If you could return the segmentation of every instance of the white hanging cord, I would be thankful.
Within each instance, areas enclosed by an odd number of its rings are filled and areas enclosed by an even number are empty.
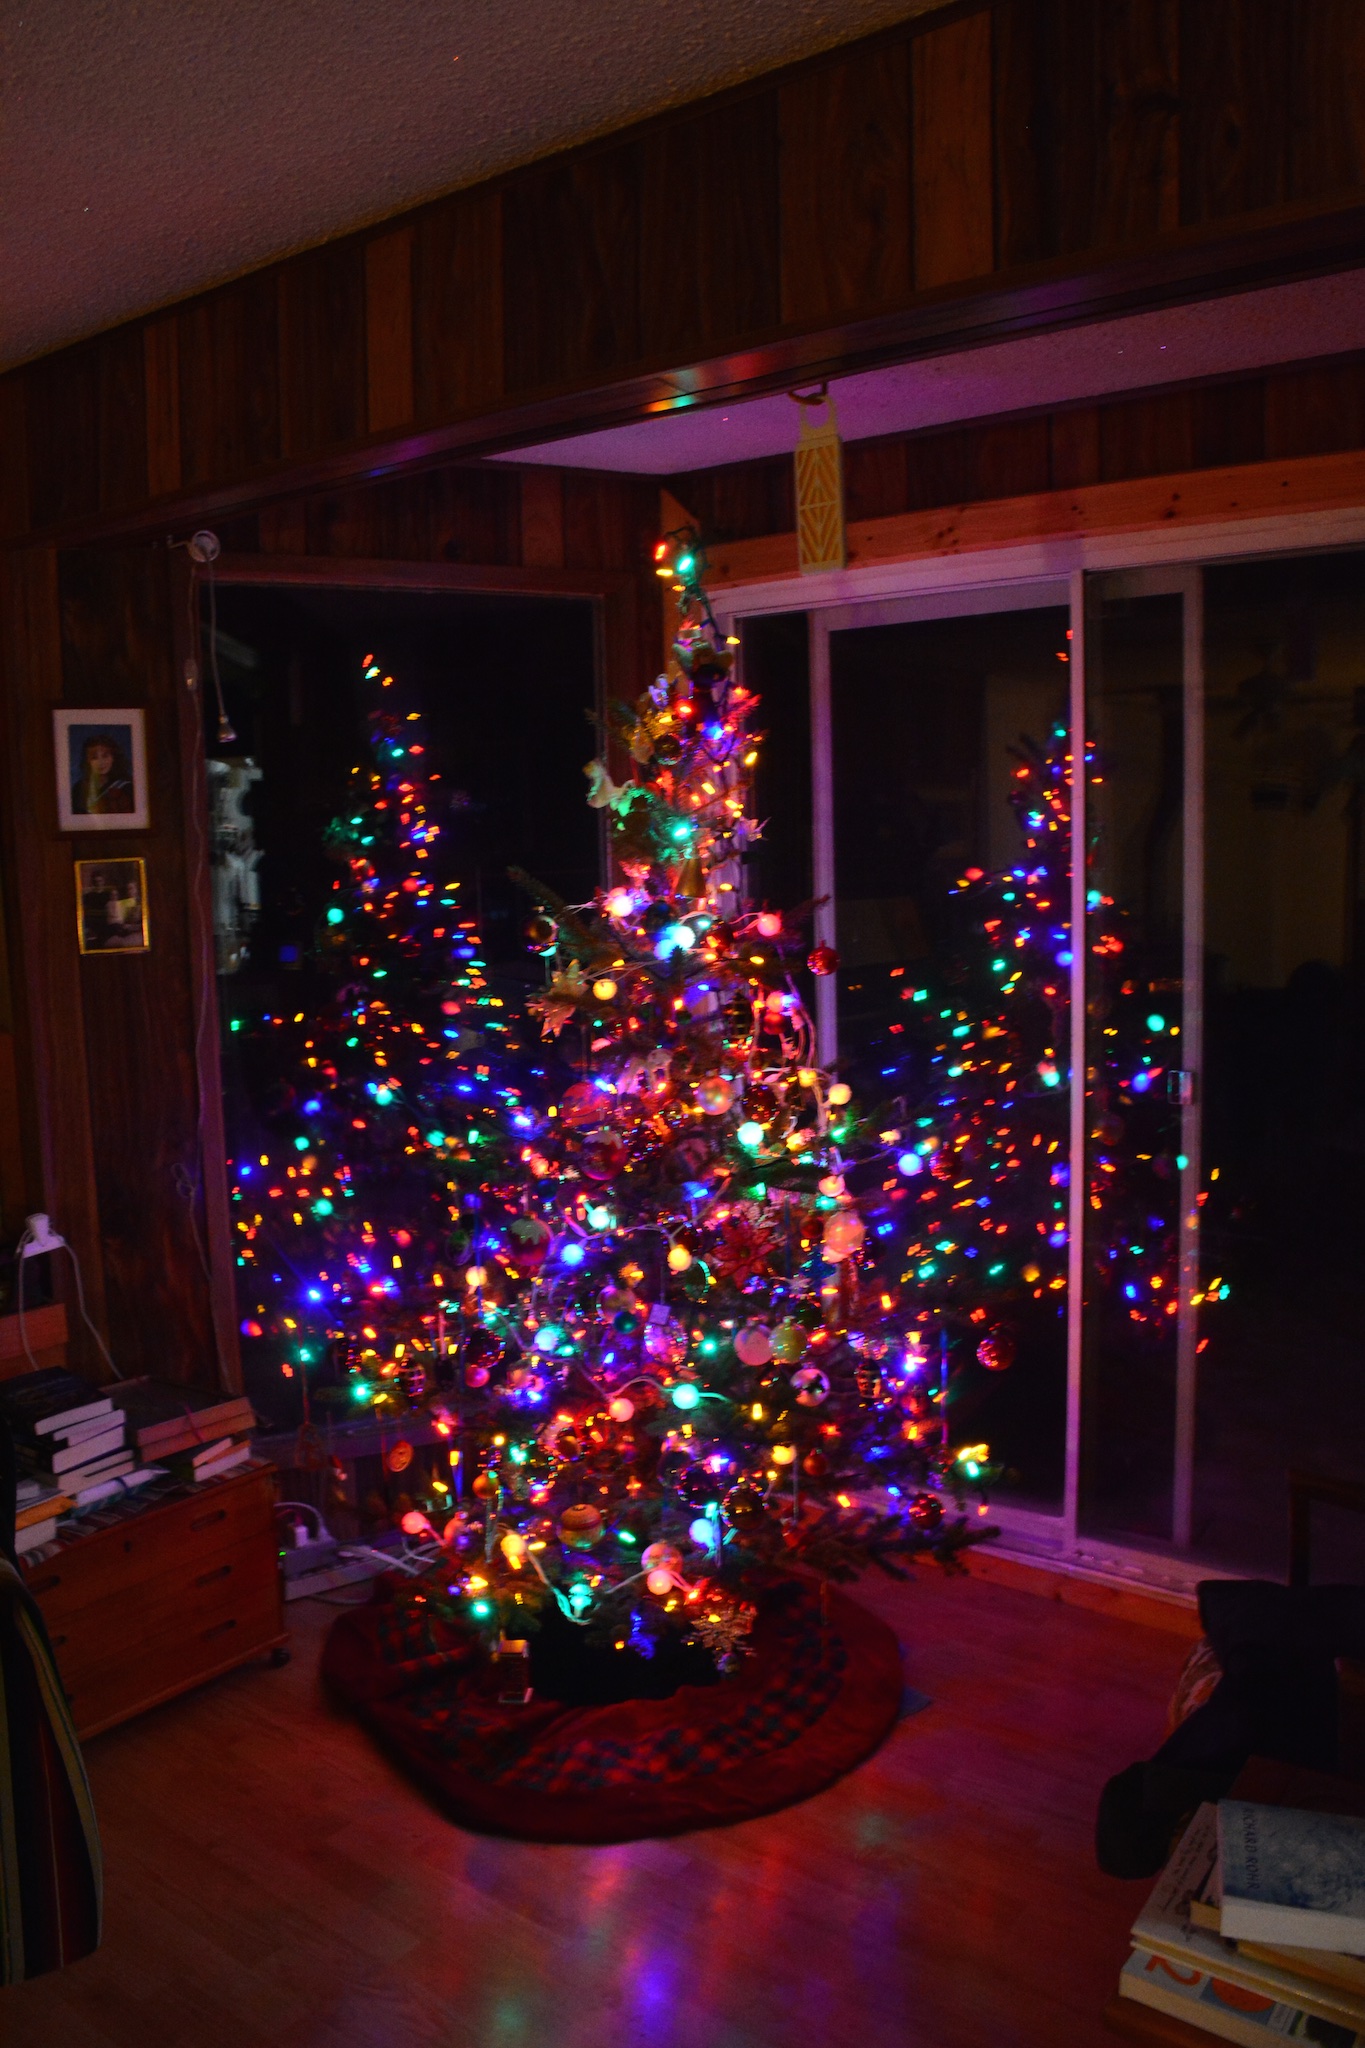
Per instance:
[[[17,1247],[18,1268],[16,1301],[21,1345],[30,1367],[35,1371],[40,1370],[29,1343],[25,1319],[24,1284],[27,1247],[49,1252],[65,1248],[71,1258],[79,1313],[111,1374],[120,1380],[125,1377],[117,1366],[87,1311],[79,1260],[74,1248],[48,1226],[46,1217],[29,1217]],[[40,1221],[43,1226],[41,1232],[36,1226]]]

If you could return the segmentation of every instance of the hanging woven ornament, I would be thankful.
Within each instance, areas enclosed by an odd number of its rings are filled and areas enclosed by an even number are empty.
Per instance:
[[[799,567],[803,575],[845,568],[847,555],[841,445],[833,403],[824,384],[812,395],[791,393],[801,408],[800,433],[794,459]]]

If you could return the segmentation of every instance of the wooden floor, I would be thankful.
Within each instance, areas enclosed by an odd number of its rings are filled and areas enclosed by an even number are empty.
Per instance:
[[[0,1992],[0,2043],[9,2048],[445,2048],[1015,2048],[1095,2048],[1109,2040],[1098,2017],[1126,1954],[1125,1932],[1145,1889],[1101,1878],[1090,1850],[1094,1799],[1106,1774],[1153,1748],[1185,1645],[1175,1636],[976,1579],[945,1580],[933,1570],[908,1587],[869,1589],[906,1644],[907,1679],[934,1703],[900,1725],[879,1756],[829,1792],[769,1819],[666,1841],[596,1849],[528,1846],[472,1836],[451,1826],[318,1694],[317,1648],[332,1611],[316,1602],[295,1606],[296,1656],[287,1670],[246,1669],[90,1743],[88,1758],[107,1851],[107,1936],[102,1952],[64,1974]]]

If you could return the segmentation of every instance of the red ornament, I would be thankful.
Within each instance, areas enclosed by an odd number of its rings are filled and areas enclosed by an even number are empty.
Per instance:
[[[921,1532],[930,1533],[938,1529],[943,1519],[944,1510],[942,1500],[933,1492],[923,1491],[913,1497],[909,1506],[910,1519]]]
[[[815,976],[828,976],[837,972],[840,963],[837,951],[832,947],[823,944],[814,948],[808,957],[807,966]]]
[[[626,1147],[616,1133],[608,1130],[600,1130],[590,1134],[584,1141],[578,1164],[584,1178],[598,1184],[612,1180],[621,1170],[626,1161]]]
[[[983,1337],[977,1348],[977,1358],[984,1368],[993,1372],[1003,1372],[1013,1364],[1016,1354],[1016,1341],[1012,1332],[1003,1325],[997,1325]]]
[[[577,1082],[570,1086],[560,1102],[560,1118],[565,1127],[573,1131],[601,1122],[604,1108],[604,1093],[591,1082]]]

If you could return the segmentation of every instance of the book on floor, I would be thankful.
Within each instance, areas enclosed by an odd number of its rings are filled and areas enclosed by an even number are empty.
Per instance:
[[[1199,1808],[1131,1929],[1134,1945],[1236,1984],[1246,1990],[1354,2030],[1365,2029],[1365,1998],[1357,1992],[1310,1980],[1282,1966],[1244,1955],[1235,1943],[1207,1925],[1207,1913],[1218,1914],[1218,1809],[1211,1803]]]
[[[1232,1939],[1328,1950],[1365,1957],[1365,1819],[1225,1799],[1218,1807],[1219,1862],[1221,1873],[1221,1933]]]
[[[1239,1953],[1251,1959],[1267,1962],[1315,1982],[1331,1985],[1354,1993],[1365,2001],[1365,1959],[1326,1950],[1238,1941]]]
[[[1120,1977],[1120,1995],[1216,2036],[1252,2048],[1268,2048],[1276,2040],[1309,2043],[1315,2048],[1365,2048],[1365,2037],[1349,2025],[1341,2025],[1235,1983],[1196,1965],[1135,1947]]]
[[[52,1541],[56,1533],[57,1521],[55,1517],[33,1523],[16,1531],[15,1551],[16,1557],[22,1557]]]

